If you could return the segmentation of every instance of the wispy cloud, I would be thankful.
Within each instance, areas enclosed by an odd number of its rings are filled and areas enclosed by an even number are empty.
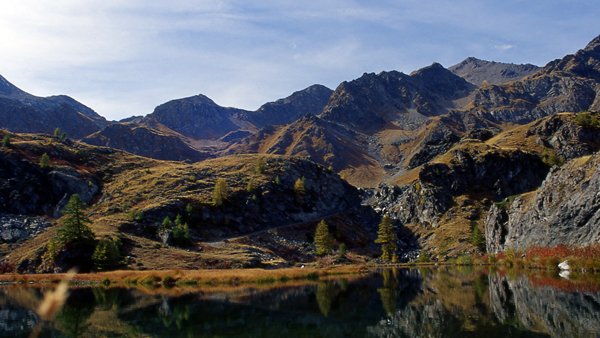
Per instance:
[[[111,119],[150,113],[156,105],[171,99],[202,93],[221,105],[255,109],[267,101],[279,99],[314,83],[319,83],[335,88],[341,81],[353,79],[365,72],[397,69],[408,72],[436,61],[449,66],[471,56],[499,61],[542,63],[575,51],[600,32],[599,8],[593,0],[578,1],[578,7],[555,1],[528,1],[510,0],[500,3],[473,0],[441,1],[368,1],[306,1],[176,0],[168,2],[156,0],[55,0],[19,0],[0,3],[0,73],[25,90],[37,95],[68,94]]]

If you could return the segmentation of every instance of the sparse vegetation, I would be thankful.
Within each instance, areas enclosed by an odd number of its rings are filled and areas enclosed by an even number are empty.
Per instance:
[[[597,113],[591,112],[579,112],[576,116],[576,123],[581,126],[586,127],[596,128],[599,127],[599,122],[597,117]]]
[[[256,174],[264,174],[266,171],[266,162],[264,158],[263,157],[259,157],[256,159],[255,166],[255,170]]]

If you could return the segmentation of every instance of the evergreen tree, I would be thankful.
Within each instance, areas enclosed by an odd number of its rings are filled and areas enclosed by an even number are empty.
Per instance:
[[[99,241],[93,254],[92,259],[94,263],[96,269],[101,271],[106,270],[113,268],[117,266],[119,262],[119,249],[117,243],[110,239],[104,238]]]
[[[58,138],[56,139],[60,138],[61,134],[61,132],[59,128],[57,127],[54,132],[54,138]]]
[[[50,165],[50,159],[47,153],[45,153],[41,156],[40,161],[40,167],[44,169],[49,167]]]
[[[10,147],[10,134],[6,133],[2,141],[2,145],[7,148]]]
[[[471,225],[472,230],[471,234],[469,238],[469,243],[470,243],[482,251],[485,247],[485,239],[481,231],[477,225],[477,223],[473,221]]]
[[[192,208],[191,204],[187,204],[185,210],[185,214],[186,222],[191,222],[193,214],[193,206]]]
[[[341,243],[339,247],[338,258],[341,259],[346,259],[347,247],[345,243]]]
[[[216,183],[213,192],[213,202],[215,206],[221,206],[228,196],[227,188],[227,184],[224,178],[219,178]]]
[[[67,138],[67,134],[64,132],[62,132],[61,136],[60,134],[60,139],[63,140],[65,140]]]
[[[166,229],[170,229],[172,226],[172,221],[171,221],[169,216],[166,216],[161,224],[162,228]]]
[[[58,230],[58,236],[63,243],[74,243],[91,242],[95,240],[95,235],[91,229],[87,224],[91,224],[92,222],[85,214],[83,209],[85,205],[78,194],[74,194],[70,199],[63,214],[67,215],[63,221],[64,226]]]
[[[294,191],[298,194],[302,195],[306,194],[305,182],[305,178],[304,180],[300,178],[295,182],[294,187]]]
[[[379,225],[378,237],[375,241],[375,243],[381,244],[382,252],[382,259],[389,261],[391,261],[394,253],[397,249],[397,234],[393,228],[393,224],[391,218],[386,214],[382,219]]]
[[[276,185],[280,185],[280,178],[278,174],[275,179],[275,183]]]
[[[314,239],[314,243],[316,247],[317,255],[331,254],[332,249],[333,239],[329,231],[327,223],[323,219],[317,226]]]

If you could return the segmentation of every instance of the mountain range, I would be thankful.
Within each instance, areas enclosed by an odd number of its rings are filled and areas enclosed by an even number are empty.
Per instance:
[[[600,35],[574,54],[550,62],[543,67],[492,62],[471,58],[448,68],[436,63],[408,74],[396,71],[366,73],[354,80],[343,82],[334,90],[316,84],[252,111],[222,107],[204,95],[173,100],[157,106],[151,114],[110,122],[68,96],[37,97],[26,93],[0,77],[0,127],[14,133],[52,133],[57,126],[69,136],[61,149],[49,142],[34,144],[37,137],[23,136],[20,142],[30,150],[8,151],[5,161],[10,170],[0,171],[9,185],[0,189],[0,201],[14,213],[29,212],[14,194],[41,201],[46,214],[60,209],[59,197],[73,186],[82,191],[89,189],[71,177],[84,176],[99,195],[89,198],[103,223],[117,222],[109,215],[125,212],[123,205],[134,206],[155,217],[145,222],[154,222],[165,216],[175,217],[187,202],[203,217],[195,233],[201,238],[214,238],[220,234],[243,235],[293,219],[304,223],[338,214],[341,224],[354,224],[368,233],[352,233],[357,237],[372,236],[372,212],[391,215],[403,228],[403,248],[414,250],[413,241],[428,252],[463,252],[475,249],[465,241],[474,226],[482,229],[489,241],[488,249],[517,247],[522,230],[532,233],[530,244],[556,243],[529,225],[541,222],[547,227],[578,228],[582,234],[567,236],[558,242],[593,241],[600,206],[593,196],[600,191],[596,182],[597,159],[594,154],[600,149],[597,112],[600,108]],[[43,186],[61,186],[60,194],[48,201],[29,189],[25,178],[9,181],[21,170],[33,177],[45,174],[29,163],[47,150],[71,168],[51,179],[39,179]],[[220,176],[226,176],[236,183],[236,201],[245,207],[229,206],[219,213],[200,197],[208,194],[207,187]],[[243,188],[252,173],[250,162],[257,158],[269,158],[269,177],[261,177],[260,193],[251,194]],[[302,203],[291,187],[297,178],[306,177],[314,203]],[[582,195],[563,206],[564,195],[552,197],[561,181],[575,183],[561,190]],[[140,225],[122,224],[123,230],[133,235],[145,234]],[[144,176],[152,177],[158,190],[149,199]],[[555,212],[568,209],[573,217],[566,219]],[[116,148],[132,155],[113,155]],[[138,191],[131,188],[136,180],[140,180]],[[281,177],[285,187],[273,182]],[[337,202],[327,205],[327,198]]]

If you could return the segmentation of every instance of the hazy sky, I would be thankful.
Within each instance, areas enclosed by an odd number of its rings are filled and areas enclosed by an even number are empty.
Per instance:
[[[38,96],[66,94],[89,106],[109,120],[151,113],[155,106],[170,100],[203,93],[220,105],[254,110],[264,103],[278,99],[316,83],[335,89],[340,82],[360,77],[363,73],[396,70],[408,73],[437,61],[447,68],[470,56],[493,61],[543,65],[552,60],[574,53],[600,34],[600,6],[596,0],[504,0],[460,0],[294,1],[112,0],[14,0],[0,3],[0,74],[25,91]]]

